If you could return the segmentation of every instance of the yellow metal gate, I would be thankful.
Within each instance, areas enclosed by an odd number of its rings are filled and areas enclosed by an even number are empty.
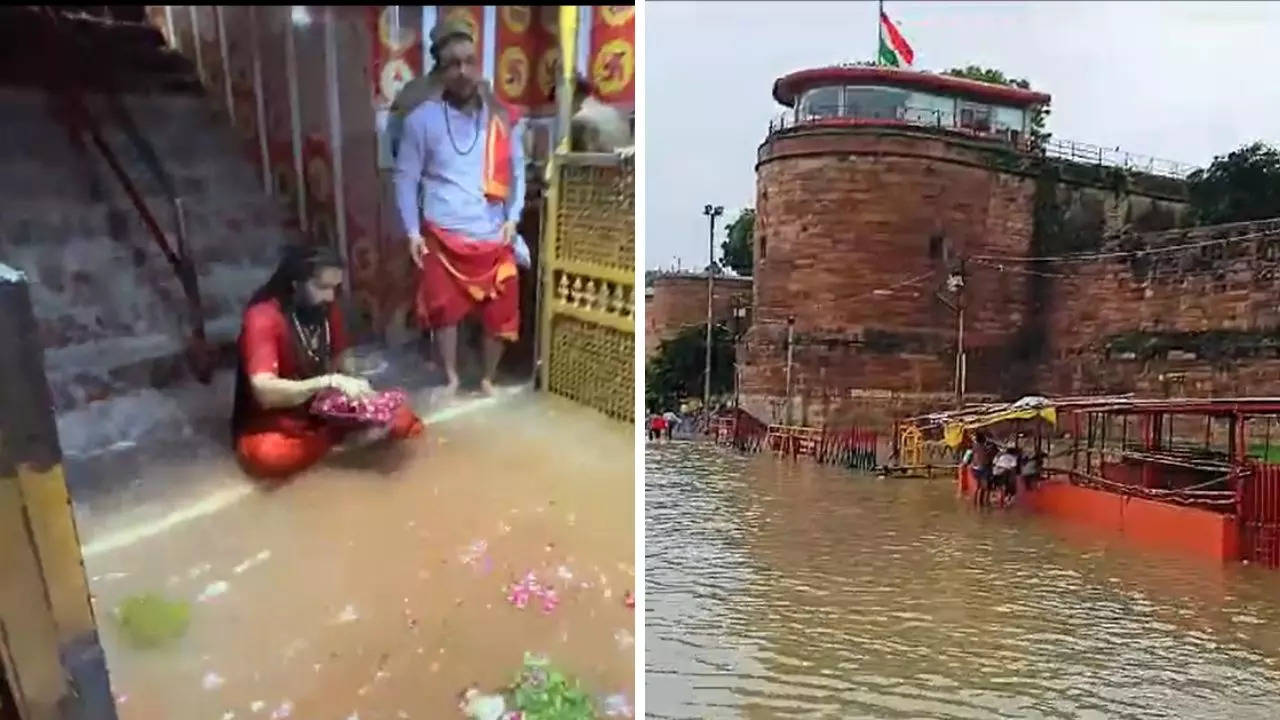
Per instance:
[[[543,388],[599,410],[612,417],[634,423],[635,371],[635,257],[634,162],[611,154],[557,153],[552,157],[553,180],[549,189],[541,273],[540,381]]]

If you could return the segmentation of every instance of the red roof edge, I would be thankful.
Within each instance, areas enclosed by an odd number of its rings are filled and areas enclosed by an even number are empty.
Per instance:
[[[1045,93],[939,74],[904,70],[886,67],[858,66],[833,66],[797,71],[781,77],[774,82],[773,97],[782,104],[792,108],[798,95],[809,88],[832,84],[882,84],[911,89],[940,92],[993,103],[1025,107],[1048,104],[1052,97]]]

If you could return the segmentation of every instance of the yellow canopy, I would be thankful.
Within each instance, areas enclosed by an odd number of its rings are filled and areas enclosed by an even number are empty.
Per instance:
[[[1038,418],[1042,418],[1051,425],[1056,425],[1056,409],[1051,406],[1046,407],[1019,409],[1008,409],[965,420],[946,423],[944,427],[944,440],[948,447],[955,449],[959,448],[962,443],[965,432],[1011,420],[1028,420]]]

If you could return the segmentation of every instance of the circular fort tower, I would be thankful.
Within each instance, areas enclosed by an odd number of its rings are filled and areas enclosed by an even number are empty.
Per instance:
[[[1033,109],[1050,101],[1046,94],[946,76],[878,67],[846,66],[797,71],[775,81],[772,96],[789,110],[773,121],[758,151],[754,280],[754,322],[743,343],[742,407],[763,420],[799,424],[886,424],[894,415],[951,401],[954,391],[958,315],[947,302],[956,298],[947,288],[948,276],[963,271],[968,391],[973,394],[1006,392],[1010,378],[1001,368],[1015,350],[1028,303],[1027,276],[985,271],[973,256],[1031,255],[1036,177],[1007,170],[1012,158],[1026,157]],[[787,409],[788,321],[794,323],[790,368],[790,405]]]

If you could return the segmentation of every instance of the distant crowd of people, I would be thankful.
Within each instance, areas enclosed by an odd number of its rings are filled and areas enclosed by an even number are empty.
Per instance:
[[[986,507],[995,504],[1001,507],[1007,506],[1015,500],[1020,490],[1033,490],[1040,475],[1044,454],[1035,450],[1025,451],[1019,446],[1020,435],[1012,441],[1002,444],[995,441],[983,431],[974,434],[971,444],[964,454],[961,464],[968,467],[975,481],[974,502],[977,507]]]
[[[672,410],[659,413],[650,411],[647,415],[646,425],[648,432],[648,439],[653,442],[662,439],[671,440],[675,429],[682,420],[681,416]]]

